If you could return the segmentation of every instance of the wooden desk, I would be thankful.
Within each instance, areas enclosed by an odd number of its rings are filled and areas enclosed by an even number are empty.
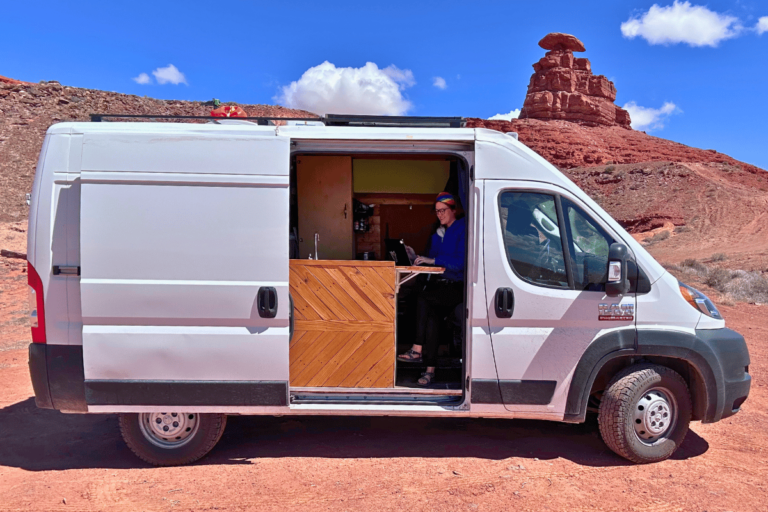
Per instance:
[[[397,275],[395,285],[395,294],[399,293],[400,285],[412,279],[421,274],[441,274],[445,272],[445,267],[415,266],[397,266],[395,268]]]
[[[394,262],[319,260],[290,260],[290,289],[294,304],[294,332],[289,351],[290,367],[290,386],[295,387],[393,388],[395,384],[395,297],[396,275]]]

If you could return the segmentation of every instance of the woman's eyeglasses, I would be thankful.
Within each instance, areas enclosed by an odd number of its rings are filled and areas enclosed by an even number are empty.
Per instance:
[[[439,209],[435,209],[433,210],[436,215],[441,215],[446,213],[451,208],[441,208]]]

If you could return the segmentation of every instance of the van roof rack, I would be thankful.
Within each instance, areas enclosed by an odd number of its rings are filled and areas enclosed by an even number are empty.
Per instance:
[[[349,115],[327,114],[324,119],[326,126],[387,126],[434,127],[459,128],[466,126],[466,120],[461,117],[388,116],[366,115]]]
[[[259,125],[268,125],[270,121],[304,121],[321,122],[328,126],[415,127],[429,127],[460,128],[466,126],[466,119],[461,117],[393,116],[361,115],[347,115],[329,114],[322,116],[306,118],[265,116],[251,117],[236,117],[228,118],[224,117],[200,116],[117,114],[90,114],[90,122],[101,122],[109,118],[138,119],[163,119],[232,120],[252,121]]]

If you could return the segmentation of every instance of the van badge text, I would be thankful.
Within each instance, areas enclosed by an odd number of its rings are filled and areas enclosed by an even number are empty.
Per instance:
[[[630,321],[634,319],[634,304],[598,304],[598,321]]]

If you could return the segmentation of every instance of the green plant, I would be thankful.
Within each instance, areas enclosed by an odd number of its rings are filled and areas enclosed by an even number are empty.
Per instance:
[[[727,259],[727,255],[724,253],[715,253],[710,258],[712,262],[719,262],[724,261]]]

